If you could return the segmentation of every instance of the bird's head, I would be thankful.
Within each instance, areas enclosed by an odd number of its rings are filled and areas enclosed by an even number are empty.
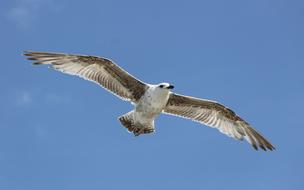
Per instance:
[[[174,88],[174,86],[168,83],[160,83],[160,85],[159,83],[157,87],[161,89],[169,89],[169,90]]]

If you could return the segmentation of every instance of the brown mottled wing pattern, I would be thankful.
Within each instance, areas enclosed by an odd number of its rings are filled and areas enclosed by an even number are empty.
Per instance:
[[[138,80],[108,59],[99,57],[92,56],[76,55],[57,53],[37,52],[33,52],[27,51],[23,54],[28,57],[29,60],[35,60],[34,64],[40,65],[41,64],[49,64],[54,69],[68,74],[75,75],[94,82],[100,85],[120,98],[124,100],[132,101],[137,102],[144,93],[147,87],[146,84]]]
[[[182,117],[196,121],[211,127],[217,128],[221,132],[229,136],[242,141],[244,137],[256,150],[259,147],[266,151],[267,149],[272,150],[276,149],[265,138],[254,129],[250,125],[231,110],[228,108],[216,102],[208,100],[194,98],[171,93],[166,108],[164,109],[164,113]]]

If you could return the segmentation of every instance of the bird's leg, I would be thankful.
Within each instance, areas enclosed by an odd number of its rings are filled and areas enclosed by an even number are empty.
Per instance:
[[[140,133],[134,132],[133,133],[135,137],[137,137],[141,134]]]
[[[133,130],[134,136],[136,137],[142,134],[142,128],[140,127],[134,127]]]

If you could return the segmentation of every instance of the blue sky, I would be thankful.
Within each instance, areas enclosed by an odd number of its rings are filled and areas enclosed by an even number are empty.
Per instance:
[[[45,0],[1,0],[0,5],[0,19],[1,23],[0,38],[1,59],[0,82],[0,189],[11,190],[32,190],[133,189],[236,189],[256,190],[263,189],[288,189],[299,190],[304,188],[304,145],[303,141],[304,125],[303,117],[304,77],[304,2],[295,0],[267,0],[159,1],[117,1],[113,0],[89,1]],[[216,130],[183,119],[162,115],[156,120],[157,134],[136,138],[127,133],[116,118],[132,109],[131,105],[118,99],[96,85],[87,81],[53,71],[45,67],[33,67],[21,54],[23,50],[48,51],[97,55],[110,58],[132,74],[149,83],[169,82],[175,85],[175,92],[218,101],[234,110],[271,141],[278,149],[273,152],[254,151],[247,143],[236,141],[223,135]]]

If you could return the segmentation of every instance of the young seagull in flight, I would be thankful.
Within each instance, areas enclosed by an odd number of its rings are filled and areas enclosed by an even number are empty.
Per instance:
[[[186,96],[174,93],[169,91],[175,87],[168,83],[162,83],[154,85],[145,83],[137,79],[108,59],[100,57],[57,53],[37,52],[26,51],[24,54],[30,60],[34,60],[34,65],[51,65],[51,68],[71,75],[75,75],[94,82],[125,101],[129,101],[135,105],[135,109],[117,118],[121,123],[129,132],[133,132],[135,136],[152,133],[155,131],[154,121],[157,116],[163,113],[181,117],[192,120],[211,127],[216,128],[223,133],[238,140],[246,139],[257,151],[259,147],[264,150],[275,150],[274,146],[268,141],[245,121],[228,108],[214,101]]]

